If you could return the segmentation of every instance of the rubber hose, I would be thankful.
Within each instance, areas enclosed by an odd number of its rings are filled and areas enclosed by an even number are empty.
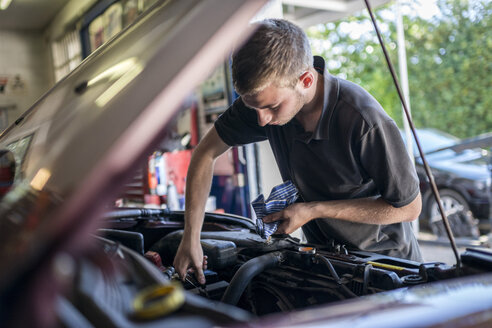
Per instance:
[[[222,298],[221,302],[232,305],[236,305],[247,286],[252,280],[256,276],[267,269],[279,266],[281,262],[282,256],[282,252],[273,252],[252,259],[243,264],[239,270],[237,271],[226,290]]]
[[[357,297],[357,295],[351,291],[348,287],[343,284],[340,278],[336,272],[336,271],[330,261],[325,257],[318,254],[317,253],[316,258],[319,260],[327,267],[330,273],[340,287],[348,296],[353,297]]]

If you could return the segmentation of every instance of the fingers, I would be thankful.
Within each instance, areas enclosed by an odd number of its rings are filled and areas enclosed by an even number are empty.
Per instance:
[[[173,264],[176,272],[182,281],[184,281],[186,276],[189,263],[188,261],[179,261],[176,257]]]
[[[204,254],[201,267],[199,266],[196,267],[197,269],[195,273],[195,276],[198,282],[203,285],[204,284],[206,283],[205,277],[203,271],[207,269],[208,261],[208,256]]]
[[[207,270],[208,262],[208,256],[206,255],[204,255],[203,259],[203,263],[202,268],[203,270]]]
[[[203,256],[203,261],[201,266],[202,268],[202,270],[207,270],[208,264],[208,256],[206,255]],[[187,270],[188,273],[194,273],[195,271],[194,267],[189,267]]]
[[[288,227],[288,221],[282,221],[284,222],[280,223],[275,232],[275,234],[289,234],[286,231]]]
[[[208,263],[208,256],[204,255],[202,263],[197,263],[194,265],[191,263],[184,269],[181,268],[179,269],[175,266],[176,271],[178,274],[183,283],[186,279],[187,274],[194,274],[195,277],[197,281],[201,284],[205,284],[206,280],[203,271],[207,269]]]
[[[277,221],[282,219],[283,217],[283,211],[281,211],[271,214],[268,215],[262,218],[263,222],[268,223]]]
[[[197,268],[196,273],[195,271],[195,276],[198,282],[203,285],[204,284],[206,283],[205,277],[202,268]]]
[[[206,269],[202,269],[203,266],[202,264],[202,267],[190,268],[187,271],[187,273],[192,274],[194,274],[195,277],[198,282],[203,285],[204,283],[205,285],[206,281],[203,271]],[[184,281],[186,277],[186,274],[182,280]]]
[[[280,223],[275,232],[275,234],[290,234],[294,232],[298,227],[294,226],[290,220],[285,220],[281,223]]]

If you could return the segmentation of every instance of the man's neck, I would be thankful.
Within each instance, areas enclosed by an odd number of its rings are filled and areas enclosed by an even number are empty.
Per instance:
[[[320,119],[323,107],[324,85],[324,79],[322,74],[316,72],[316,88],[313,88],[312,93],[308,95],[307,100],[308,100],[298,113],[296,114],[296,118],[301,124],[306,132],[313,132],[315,129]]]

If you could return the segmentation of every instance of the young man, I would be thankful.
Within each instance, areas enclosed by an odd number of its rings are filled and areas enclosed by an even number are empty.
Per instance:
[[[328,74],[323,58],[319,57],[313,59],[307,37],[301,29],[288,21],[273,19],[258,23],[258,29],[245,45],[233,55],[232,73],[235,88],[240,97],[218,120],[194,151],[188,172],[186,194],[185,231],[174,262],[177,271],[182,278],[191,267],[200,282],[204,284],[203,267],[203,253],[200,243],[200,233],[203,222],[205,204],[211,185],[214,160],[230,147],[268,139],[284,181],[291,180],[298,189],[302,200],[264,218],[265,222],[282,220],[276,233],[291,233],[301,226],[309,242],[323,244],[333,240],[349,248],[370,251],[413,260],[422,260],[410,222],[418,217],[421,210],[421,200],[416,172],[405,150],[397,126],[372,96],[359,86]]]

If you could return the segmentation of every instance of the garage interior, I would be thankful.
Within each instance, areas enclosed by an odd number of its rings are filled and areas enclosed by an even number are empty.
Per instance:
[[[45,284],[37,296],[53,286],[62,285],[78,274],[75,301],[66,296],[56,298],[57,319],[65,326],[132,326],[200,326],[310,326],[328,320],[336,326],[352,325],[355,321],[344,321],[343,316],[353,316],[360,325],[390,327],[398,320],[398,326],[416,326],[422,322],[439,325],[454,312],[466,316],[464,320],[450,321],[460,327],[490,323],[490,275],[492,252],[473,249],[477,247],[489,247],[489,238],[485,235],[476,240],[458,239],[458,251],[464,254],[462,263],[457,262],[448,241],[439,240],[418,231],[418,220],[415,226],[426,264],[348,249],[335,243],[318,248],[304,247],[302,231],[284,238],[263,240],[255,234],[254,213],[249,203],[260,194],[266,194],[282,181],[268,142],[232,148],[217,160],[202,235],[202,247],[209,252],[211,270],[206,270],[207,284],[202,284],[189,273],[182,282],[189,294],[175,307],[166,301],[182,287],[165,285],[178,277],[172,262],[183,234],[186,175],[193,151],[213,123],[238,97],[232,85],[230,62],[226,59],[197,87],[187,96],[169,125],[159,146],[147,154],[117,197],[105,206],[110,209],[102,217],[109,226],[98,229],[103,237],[91,235],[117,265],[111,268],[94,254],[55,253],[50,263],[39,267],[55,272],[56,283]],[[0,43],[0,131],[22,123],[24,112],[49,99],[55,107],[60,104],[45,95],[81,71],[79,65],[103,58],[120,35],[134,27],[150,12],[162,13],[161,0],[0,0]],[[304,28],[344,18],[365,9],[364,1],[354,0],[270,0],[252,20],[281,16]],[[24,294],[41,279],[25,286],[21,283],[25,276],[10,277],[5,269],[3,277],[11,278],[12,284],[0,279],[0,321],[9,315],[1,307],[8,300],[25,302]],[[77,86],[73,92],[83,96],[88,86],[117,75],[120,68],[139,67],[135,58],[127,58]],[[335,301],[344,301],[352,299],[354,307],[338,304],[320,314],[311,310]],[[55,217],[80,218],[87,214],[65,207]],[[45,180],[37,174],[30,184],[36,191],[42,191],[50,172],[39,170],[48,175]],[[34,247],[26,243],[3,252],[12,257]],[[438,314],[419,317],[413,312],[427,306]],[[24,256],[17,256],[15,269],[28,267],[26,277],[34,271],[29,265],[23,266]],[[95,101],[99,109],[109,103],[106,90]],[[38,308],[21,307],[22,312],[45,318]],[[483,274],[464,281],[446,285],[447,279]],[[21,216],[5,212],[12,224],[23,223]],[[27,221],[30,235],[37,223],[31,214]],[[46,198],[40,200],[34,213],[43,212]],[[391,0],[372,0],[372,7],[388,4]],[[475,312],[462,304],[464,299],[472,299],[475,294],[477,302],[468,302]],[[438,300],[427,303],[419,300],[430,295]],[[408,100],[408,84],[402,78],[404,93]],[[400,294],[380,294],[402,287]],[[293,311],[287,315],[268,316],[274,312]],[[40,243],[38,255],[50,248]],[[444,282],[441,286],[429,287],[427,282]],[[462,286],[472,285],[472,291],[460,292]],[[33,297],[31,301],[43,304],[43,297]],[[88,206],[87,217],[97,215]],[[367,300],[358,296],[381,296]],[[118,164],[105,166],[118,170]],[[51,326],[41,320],[39,326]],[[176,7],[187,7],[175,1]],[[402,77],[405,68],[399,66]],[[116,273],[113,281],[109,272]],[[386,317],[378,317],[381,310]],[[19,291],[10,286],[20,286]],[[259,317],[249,317],[250,312]],[[419,289],[407,290],[418,285]]]
[[[70,0],[14,0],[6,10],[0,10],[0,52],[2,56],[0,63],[0,81],[3,92],[0,97],[0,129],[4,129],[11,124],[41,96],[77,66],[94,51],[131,23],[156,1],[150,0]],[[147,163],[136,173],[132,182],[127,184],[116,204],[123,205],[144,204],[148,207],[166,207],[171,203],[173,209],[183,209],[185,177],[192,150],[220,113],[224,111],[237,96],[232,88],[229,63],[224,62],[194,93],[187,105],[187,109],[176,118],[175,129],[155,152],[149,155]],[[211,194],[206,210],[236,214],[249,217],[255,216],[249,204],[258,194],[267,192],[282,181],[267,141],[261,143],[234,148],[219,159],[215,168]],[[284,17],[305,28],[347,17],[365,8],[363,1],[351,0],[324,0],[318,1],[272,0],[258,14],[255,20],[267,17]],[[451,261],[453,256],[444,245],[443,254],[429,255],[429,259],[445,257]],[[488,244],[488,239],[484,235],[480,241],[463,241],[462,246]],[[430,242],[434,251],[436,246],[432,236],[420,234],[423,244]],[[389,0],[371,1],[374,7],[388,3]],[[175,194],[170,203],[167,196],[169,187]],[[402,82],[408,98],[408,85],[403,78]],[[419,234],[417,222],[414,230]],[[400,71],[404,72],[405,67],[400,67]]]
[[[127,26],[156,1],[118,0],[86,0],[82,1],[44,0],[14,0],[7,10],[0,11],[0,35],[2,59],[0,69],[8,86],[0,99],[1,113],[0,129],[4,129],[26,110],[40,97],[101,45]],[[220,160],[216,170],[213,193],[220,203],[216,205],[211,199],[210,208],[221,208],[226,212],[250,216],[249,200],[279,184],[281,180],[269,147],[265,141],[257,146],[241,147]],[[208,129],[211,123],[236,97],[231,85],[228,63],[224,63],[223,67],[218,68],[196,93],[195,100],[188,111],[177,122],[175,138],[184,137],[183,143],[189,140],[187,147],[192,148]],[[270,1],[255,19],[266,17],[284,17],[305,28],[345,17],[364,8],[363,2],[355,0],[300,1],[288,0],[284,1]],[[175,181],[179,194],[183,194],[183,180],[186,173],[186,163],[191,156],[178,141],[162,147],[149,159],[151,167],[141,169],[148,172],[150,178],[140,179],[128,187],[126,200],[144,202],[147,194],[147,203],[159,205],[162,201],[158,196],[165,195],[169,178],[160,180],[155,177],[156,162],[162,168],[166,157],[173,156],[167,163],[178,167],[168,169],[181,181]],[[389,1],[373,1],[375,7]],[[183,151],[177,166],[177,150]],[[12,85],[14,80],[19,85],[14,92]]]

